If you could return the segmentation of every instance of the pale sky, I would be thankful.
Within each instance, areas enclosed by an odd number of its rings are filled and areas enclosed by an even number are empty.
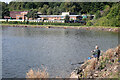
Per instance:
[[[86,0],[87,1],[97,2],[98,1],[98,2],[106,2],[107,1],[107,2],[119,2],[120,0]],[[8,3],[13,0],[0,0],[1,2],[5,2]],[[81,1],[84,2],[84,0],[78,0],[78,2],[81,2]],[[36,1],[37,2],[38,1],[39,2],[40,0],[32,0],[32,1]],[[56,2],[57,0],[50,0],[50,1],[55,1]],[[64,1],[67,1],[67,0],[60,0],[64,2]],[[45,0],[45,3],[47,0]],[[74,1],[74,0],[71,0],[71,1]],[[41,1],[44,1],[44,0]],[[29,1],[29,0],[28,1]],[[69,0],[68,0],[69,1]]]
[[[8,3],[13,0],[0,0],[2,2],[6,2]]]

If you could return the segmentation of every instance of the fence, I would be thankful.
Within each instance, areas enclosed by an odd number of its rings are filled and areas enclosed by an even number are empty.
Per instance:
[[[64,20],[27,20],[30,22],[46,22],[59,23],[64,23]],[[12,21],[18,21],[23,22],[25,20],[21,20],[11,19],[0,19],[0,21],[9,21],[7,22]],[[25,21],[27,21],[26,19]]]

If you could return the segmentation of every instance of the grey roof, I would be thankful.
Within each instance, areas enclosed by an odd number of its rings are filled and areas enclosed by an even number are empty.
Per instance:
[[[37,15],[40,17],[66,17],[63,15]],[[73,17],[76,16],[81,16],[79,15],[69,15],[70,17],[73,16]]]
[[[82,16],[80,15],[68,15],[71,16]]]
[[[43,20],[46,21],[65,21],[63,20]]]

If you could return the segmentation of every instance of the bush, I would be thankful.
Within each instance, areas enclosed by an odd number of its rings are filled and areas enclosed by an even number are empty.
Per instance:
[[[119,27],[120,25],[119,21],[115,18],[108,19],[105,17],[101,17],[103,18],[97,19],[93,25],[98,26],[114,26]]]
[[[86,25],[88,26],[92,26],[94,24],[90,21],[88,21]]]
[[[43,67],[43,70],[37,69],[39,70],[36,70],[30,69],[28,73],[26,73],[26,78],[30,78],[28,79],[30,80],[31,77],[31,80],[33,80],[33,78],[49,78],[49,74],[46,72],[46,68]]]
[[[105,68],[106,67],[105,62],[101,62],[101,64],[99,68],[97,69],[101,70]]]
[[[44,22],[43,25],[57,25],[70,26],[80,26],[84,24],[79,23],[56,23]]]
[[[69,21],[70,17],[71,16],[67,15],[65,17],[65,22]]]
[[[19,17],[20,20],[22,20],[22,17]]]
[[[13,24],[18,24],[18,22],[17,21],[13,21]]]
[[[100,11],[98,10],[95,15],[96,17],[95,18],[97,19],[101,17]]]

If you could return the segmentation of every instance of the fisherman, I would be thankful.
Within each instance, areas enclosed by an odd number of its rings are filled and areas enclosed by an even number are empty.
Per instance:
[[[96,44],[95,49],[96,50],[90,52],[93,52],[93,56],[98,59],[96,60],[99,61],[100,53],[100,52],[99,48]]]

